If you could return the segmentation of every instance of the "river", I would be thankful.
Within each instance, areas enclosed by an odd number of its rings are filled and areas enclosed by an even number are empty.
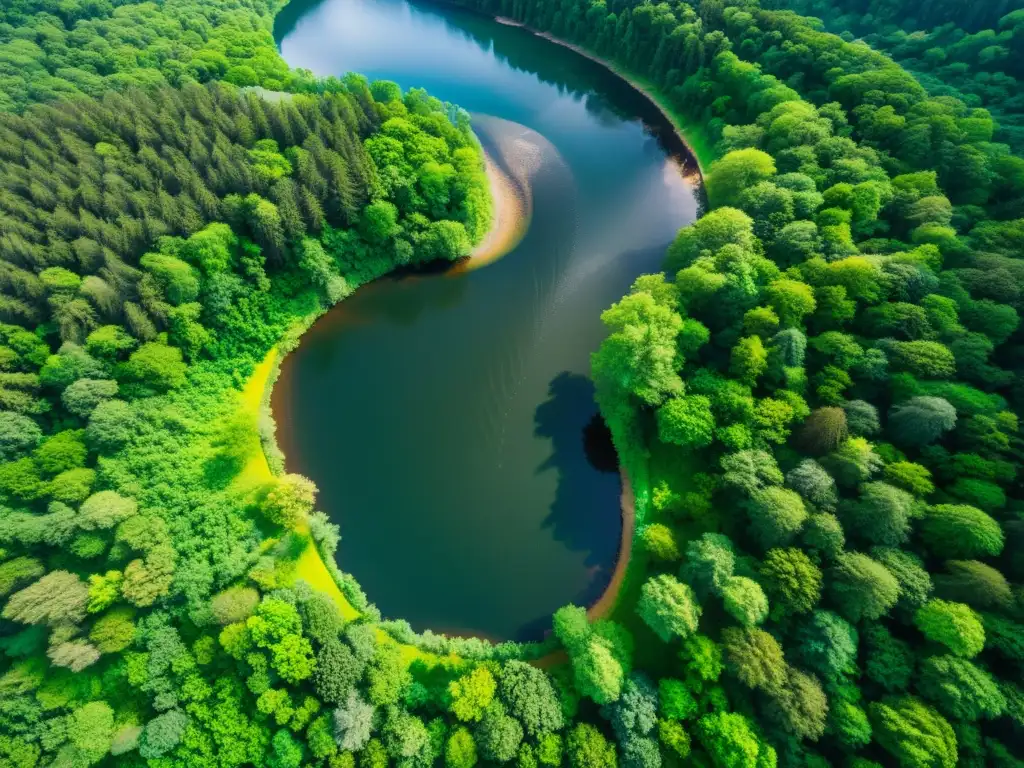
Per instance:
[[[614,567],[621,533],[620,484],[606,438],[596,426],[588,359],[605,334],[599,316],[639,275],[657,270],[675,231],[696,219],[699,198],[692,159],[656,108],[618,77],[586,58],[522,29],[445,7],[394,0],[295,0],[278,17],[275,33],[287,63],[325,76],[354,71],[428,91],[469,111],[485,148],[523,186],[533,208],[528,230],[518,246],[498,261],[473,271],[383,279],[361,289],[321,319],[286,360],[272,402],[288,470],[309,476],[320,488],[319,505],[341,528],[338,565],[355,576],[386,618],[406,618],[414,628],[501,639],[538,639],[549,626],[551,613],[565,603],[590,604],[604,591]]]

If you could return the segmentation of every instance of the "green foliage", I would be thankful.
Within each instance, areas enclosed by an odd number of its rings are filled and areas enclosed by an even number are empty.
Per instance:
[[[493,700],[497,688],[497,684],[491,672],[483,667],[478,667],[470,673],[450,683],[448,687],[448,694],[450,698],[450,710],[462,722],[479,722]]]
[[[952,728],[946,720],[933,709],[913,697],[905,696],[872,703],[869,710],[876,741],[902,766],[909,768],[923,768],[927,766],[937,766],[941,768],[953,768],[957,763],[957,742]]]
[[[528,736],[534,739],[543,739],[544,735],[561,730],[564,724],[564,720],[556,692],[549,678],[541,671],[526,663],[518,661],[510,661],[503,666],[499,681],[501,698],[511,715],[521,722]]]
[[[657,421],[659,438],[664,442],[692,449],[698,449],[710,445],[714,437],[715,422],[708,398],[700,395],[669,398],[657,411]]]
[[[569,765],[573,768],[615,768],[618,764],[615,749],[593,725],[584,722],[576,724],[570,731],[566,740],[566,749]]]
[[[823,578],[820,568],[800,549],[791,548],[787,549],[772,549],[767,552],[761,565],[759,574],[767,592],[772,600],[774,614],[780,616],[810,612],[821,598]]]
[[[839,555],[828,573],[828,592],[841,614],[851,621],[858,622],[864,619],[876,619],[887,614],[899,598],[899,584],[893,575],[883,565],[864,554],[852,552]]]
[[[722,594],[725,610],[739,623],[744,626],[752,626],[762,623],[768,615],[769,605],[767,597],[759,584],[754,580],[740,576],[732,576],[723,585]]]
[[[944,645],[954,654],[968,658],[974,657],[983,649],[985,642],[985,633],[983,624],[977,614],[966,605],[933,598],[921,607],[914,615],[914,623],[928,639]]]
[[[934,702],[943,713],[956,720],[976,721],[982,718],[997,718],[1006,708],[1006,700],[992,677],[985,671],[969,661],[953,656],[934,656],[923,660],[921,667],[921,675],[918,689],[923,697]]]
[[[686,638],[696,632],[701,610],[692,589],[667,574],[652,577],[645,582],[641,590],[641,596],[637,606],[637,612],[643,620],[663,641],[667,642],[674,637]]]
[[[998,523],[992,518],[976,508],[968,505],[954,505],[942,504],[929,508],[921,523],[921,535],[930,551],[937,556],[947,558],[968,558],[999,555],[1004,544],[1004,535]]]

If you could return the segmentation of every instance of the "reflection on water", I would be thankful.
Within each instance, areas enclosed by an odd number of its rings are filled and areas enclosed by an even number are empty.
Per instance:
[[[415,627],[518,639],[538,638],[550,625],[550,613],[567,602],[590,602],[602,592],[614,565],[620,537],[619,481],[596,415],[588,359],[604,335],[599,313],[624,293],[637,275],[655,270],[677,229],[695,219],[696,193],[680,168],[690,162],[665,135],[650,105],[600,66],[528,33],[473,16],[392,0],[328,0],[289,6],[278,22],[282,51],[290,63],[327,75],[353,70],[398,81],[403,87],[424,85],[440,98],[500,119],[477,119],[475,126],[487,148],[528,191],[534,208],[529,230],[516,250],[483,269],[445,277],[421,275],[382,280],[362,289],[316,324],[286,363],[273,400],[289,470],[309,475],[321,489],[320,506],[342,527],[338,564],[355,575],[386,617],[405,618]]]

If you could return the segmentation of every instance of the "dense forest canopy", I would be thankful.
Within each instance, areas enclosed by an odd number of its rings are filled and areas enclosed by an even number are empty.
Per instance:
[[[838,37],[777,1],[727,0],[664,3],[468,0],[463,4],[549,32],[613,61],[716,148],[705,178],[710,210],[669,247],[663,274],[643,276],[603,317],[610,334],[592,360],[599,402],[636,495],[638,528],[626,587],[612,618],[590,623],[583,608],[567,606],[554,615],[554,640],[542,648],[414,635],[402,622],[386,622],[331,558],[340,533],[319,511],[308,479],[266,472],[263,449],[279,471],[270,432],[238,393],[274,345],[288,346],[315,315],[393,268],[464,256],[490,226],[491,208],[480,152],[464,113],[419,91],[353,76],[319,80],[280,61],[268,29],[281,3],[237,0],[136,2],[22,0],[0,8],[0,376],[0,767],[113,765],[371,768],[487,765],[654,768],[691,763],[716,768],[1020,766],[1024,736],[1024,495],[1019,414],[1024,406],[1024,168],[992,110],[933,88],[871,45]],[[952,23],[972,34],[1015,18],[1011,3],[885,3],[838,3],[836,11],[925,27]],[[335,581],[311,586],[302,564],[323,555]],[[556,645],[561,653],[536,666],[525,661]],[[997,47],[1019,43],[1016,21]]]
[[[1024,74],[1024,5],[1008,6],[1005,14],[987,15],[1001,4],[973,3],[965,9],[965,14],[915,16],[918,6],[910,4],[833,2],[829,0],[772,0],[771,5],[817,16],[823,20],[827,28],[848,40],[859,37],[876,49],[886,52],[916,75],[932,96],[950,95],[970,106],[987,108],[997,120],[997,140],[1008,143],[1018,155],[1024,150],[1024,91],[1020,81]],[[970,24],[964,17],[982,11],[987,21],[977,27]]]

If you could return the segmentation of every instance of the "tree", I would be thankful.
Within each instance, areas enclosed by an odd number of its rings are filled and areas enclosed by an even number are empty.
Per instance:
[[[783,327],[796,327],[801,325],[805,316],[813,312],[817,307],[812,288],[805,283],[799,281],[787,279],[778,279],[768,285],[765,294],[769,304],[776,312]]]
[[[769,717],[779,723],[785,730],[799,738],[817,742],[825,732],[829,710],[829,702],[821,685],[817,678],[798,669],[789,666],[785,682],[781,688],[769,694],[767,713]]]
[[[477,747],[472,735],[467,728],[461,726],[452,732],[445,746],[445,763],[448,768],[473,768],[477,762]]]
[[[864,642],[865,654],[864,668],[868,678],[888,692],[906,691],[914,673],[915,656],[909,644],[896,638],[880,623],[868,623],[860,634]]]
[[[807,418],[800,432],[800,442],[808,451],[818,455],[834,452],[849,436],[846,413],[842,408],[832,407],[825,407],[814,410]]]
[[[448,687],[448,695],[450,699],[449,708],[461,722],[479,722],[493,699],[497,688],[497,684],[491,672],[485,667],[478,667],[471,672],[451,682]]]
[[[477,743],[484,758],[497,763],[506,763],[514,758],[524,735],[522,727],[519,722],[507,714],[500,702],[494,701],[490,705],[481,720],[476,732]]]
[[[786,665],[781,646],[774,637],[761,629],[728,627],[722,633],[721,641],[729,668],[744,685],[750,688],[768,691],[779,689],[784,683],[786,676]]]
[[[882,460],[874,451],[871,444],[863,438],[850,438],[841,444],[837,450],[822,458],[820,463],[835,479],[842,486],[853,487],[868,479],[883,466]]]
[[[289,474],[279,479],[267,495],[262,506],[263,513],[270,521],[289,529],[294,529],[302,519],[312,511],[317,491],[316,486],[309,480],[297,474]]]
[[[617,758],[614,746],[591,724],[583,722],[575,725],[569,733],[566,742],[566,751],[571,768],[617,768]]]
[[[131,406],[123,400],[111,399],[100,402],[91,413],[86,431],[87,442],[97,452],[109,454],[121,449],[137,431],[137,424],[135,414]]]
[[[366,672],[368,685],[366,692],[371,703],[380,706],[398,703],[403,690],[410,680],[410,674],[397,644],[377,644],[376,652]]]
[[[389,707],[380,736],[388,754],[397,761],[414,758],[421,755],[429,748],[430,736],[422,719],[398,707]]]
[[[647,405],[657,406],[668,396],[682,393],[682,382],[676,369],[677,338],[682,326],[682,320],[678,314],[667,307],[658,304],[648,292],[639,292],[625,297],[602,314],[601,321],[612,331],[592,358],[592,371],[600,400],[605,392],[613,397],[626,398],[632,395]]]
[[[733,618],[743,626],[753,626],[761,623],[767,618],[769,610],[768,600],[759,584],[751,579],[740,576],[732,576],[725,583],[722,594],[725,609]]]
[[[729,538],[721,534],[705,533],[698,539],[692,540],[687,546],[685,563],[681,570],[681,577],[689,583],[699,597],[705,599],[711,595],[720,594],[727,580],[733,575],[735,560],[733,544]]]
[[[522,723],[527,734],[533,739],[538,740],[543,734],[561,730],[564,724],[564,720],[557,694],[548,676],[541,670],[521,661],[508,661],[502,667],[500,678],[500,695],[510,714],[515,717]]]
[[[176,305],[194,301],[198,297],[200,286],[197,270],[185,262],[171,255],[160,253],[149,253],[143,255],[140,260],[140,266],[154,277],[161,288],[168,301]]]
[[[691,741],[689,735],[681,723],[675,720],[662,719],[658,720],[658,740],[665,749],[669,756],[676,759],[682,760],[688,757],[691,751]]]
[[[576,654],[571,655],[575,686],[581,695],[589,697],[599,704],[606,704],[617,699],[620,694],[624,676],[622,664],[616,659],[606,643],[602,642],[600,638],[593,638]]]
[[[64,471],[84,466],[88,452],[83,440],[85,430],[65,430],[46,439],[36,450],[34,456],[37,465],[47,474],[54,475]]]
[[[21,414],[10,411],[0,411],[0,461],[7,462],[20,458],[34,449],[40,442],[42,438],[42,432],[36,423],[30,418]]]
[[[941,504],[929,508],[920,525],[921,535],[928,549],[937,557],[953,559],[969,559],[988,556],[996,556],[1003,550],[1004,534],[998,522],[977,508],[966,505],[953,505]]]
[[[730,152],[712,164],[705,181],[710,199],[718,206],[735,204],[743,191],[774,176],[776,171],[775,160],[768,154],[756,149],[744,149]]]
[[[956,410],[945,398],[922,396],[913,398],[890,409],[889,416],[888,429],[894,440],[902,444],[918,446],[931,443],[938,439],[943,433],[953,429],[956,425],[957,417]]]
[[[698,449],[710,445],[714,437],[715,421],[711,411],[711,400],[701,395],[693,395],[669,398],[657,411],[657,421],[659,438],[664,442],[692,449]]]
[[[758,450],[743,450],[723,456],[720,462],[725,483],[750,496],[768,487],[782,484],[784,477],[770,452]]]
[[[344,703],[335,710],[333,716],[335,737],[339,747],[343,750],[351,752],[357,752],[363,749],[370,740],[374,722],[375,707],[363,700],[359,693],[354,690],[350,690]]]
[[[931,578],[922,561],[916,555],[893,548],[881,547],[873,547],[870,552],[871,556],[893,574],[900,586],[898,606],[903,616],[910,617],[930,597],[933,587]]]
[[[687,267],[705,251],[713,253],[728,245],[737,245],[744,251],[753,251],[755,240],[753,228],[753,220],[746,214],[734,208],[720,207],[709,212],[692,225],[681,230],[668,250],[665,263],[665,271],[670,274]]]
[[[384,201],[376,201],[365,207],[362,212],[361,217],[360,230],[370,243],[382,244],[399,232],[398,221],[398,209],[391,203]]]
[[[895,604],[899,596],[899,585],[894,576],[883,566],[864,554],[852,552],[839,555],[828,572],[828,592],[831,599],[844,617],[855,623],[865,619],[876,619],[886,614]]]
[[[627,679],[619,699],[601,708],[602,715],[609,720],[620,744],[629,739],[630,735],[646,735],[651,733],[657,721],[658,692],[647,678],[640,674],[634,674]]]
[[[313,684],[318,697],[327,704],[339,704],[347,699],[364,673],[364,666],[348,646],[335,638],[324,643],[316,654],[316,664],[313,674]]]
[[[1010,609],[1014,602],[1014,596],[1010,585],[1004,575],[987,564],[974,560],[968,561],[948,561],[945,565],[946,573],[936,575],[935,580],[938,594],[951,601],[965,603],[976,609],[983,610],[1003,610]]]
[[[786,474],[786,485],[798,493],[805,501],[821,510],[834,510],[838,502],[838,497],[835,482],[831,476],[813,459],[804,459],[794,468]]]
[[[896,546],[906,541],[909,535],[911,518],[916,514],[914,498],[909,493],[883,482],[869,482],[860,486],[860,497],[857,501],[844,502],[841,506],[841,512],[848,529],[873,543],[888,546]]]
[[[869,715],[873,726],[875,741],[894,758],[902,768],[954,768],[957,764],[957,742],[952,727],[940,714],[914,697],[904,696],[884,699],[869,706]]]
[[[834,559],[842,552],[845,545],[845,535],[841,524],[835,516],[829,513],[822,513],[809,516],[802,533],[802,539],[806,546],[828,559]]]
[[[137,514],[138,506],[134,499],[127,498],[114,491],[107,490],[95,493],[85,500],[79,509],[78,520],[78,527],[88,531],[109,529],[114,527]]]
[[[927,496],[935,490],[931,478],[931,473],[927,468],[914,462],[898,461],[886,465],[884,469],[885,478],[891,483],[912,493],[916,496]]]
[[[61,400],[65,408],[73,414],[87,419],[100,403],[107,401],[116,396],[118,392],[118,384],[115,380],[93,379],[79,379],[68,386],[61,395]]]
[[[768,369],[768,354],[759,336],[748,336],[740,339],[732,349],[730,359],[730,373],[748,385],[754,385],[759,377]]]
[[[222,626],[247,619],[254,611],[259,602],[259,593],[252,587],[236,586],[227,589],[214,596],[211,602],[211,610],[216,621]]]
[[[822,591],[823,574],[803,550],[795,548],[781,549],[776,548],[768,551],[760,567],[760,576],[765,588],[773,603],[773,616],[783,616],[810,612],[820,600]]]
[[[815,672],[827,683],[838,684],[848,675],[856,672],[856,664],[858,641],[858,633],[852,625],[833,612],[818,610],[800,624],[796,634],[795,656],[803,666]]]
[[[114,710],[104,701],[92,701],[73,711],[67,721],[67,739],[76,749],[87,765],[99,762],[108,752],[113,742],[114,730]]]
[[[668,574],[662,574],[648,579],[641,589],[641,596],[637,605],[637,612],[644,621],[664,642],[668,642],[674,637],[686,638],[696,632],[701,610],[692,589]]]
[[[914,614],[914,623],[928,639],[946,646],[954,654],[967,658],[972,658],[982,651],[985,643],[985,630],[979,616],[967,605],[932,598]]]
[[[851,434],[857,437],[869,437],[880,432],[881,428],[877,410],[873,405],[862,400],[851,400],[843,403],[842,407],[846,415],[847,425]]]
[[[947,379],[953,377],[956,368],[955,359],[950,349],[940,343],[931,341],[905,341],[885,340],[877,344],[886,353],[893,370],[906,372],[923,379]]]
[[[656,559],[661,561],[668,562],[677,561],[680,557],[680,552],[671,529],[661,523],[655,523],[644,527],[640,534],[640,538],[644,549]]]
[[[774,749],[769,745],[759,740],[747,718],[738,713],[716,712],[702,717],[697,725],[696,734],[699,741],[711,760],[712,765],[716,768],[756,768],[773,765],[775,761]]]
[[[124,377],[152,387],[161,391],[180,387],[186,382],[186,366],[182,359],[181,349],[154,342],[145,344],[133,353],[122,367]]]
[[[956,720],[976,721],[982,718],[993,719],[1001,715],[1007,703],[996,682],[989,673],[969,661],[949,655],[929,657],[922,662],[918,689],[923,697],[933,702],[943,713]]]
[[[56,626],[60,624],[76,624],[84,620],[89,593],[87,585],[76,575],[62,570],[56,570],[46,574],[37,581],[15,593],[10,597],[3,609],[2,616],[7,619],[27,624],[44,624],[50,626]]]
[[[146,759],[151,759],[164,756],[172,750],[181,742],[189,723],[189,716],[180,710],[170,710],[155,717],[145,725],[139,742],[139,755]]]
[[[779,487],[769,487],[754,494],[747,507],[752,533],[760,545],[766,549],[788,544],[799,532],[807,518],[807,513],[800,496],[791,490]]]
[[[117,653],[131,645],[135,634],[135,625],[132,620],[135,612],[131,609],[126,607],[112,610],[96,621],[89,633],[89,639],[101,653]]]

